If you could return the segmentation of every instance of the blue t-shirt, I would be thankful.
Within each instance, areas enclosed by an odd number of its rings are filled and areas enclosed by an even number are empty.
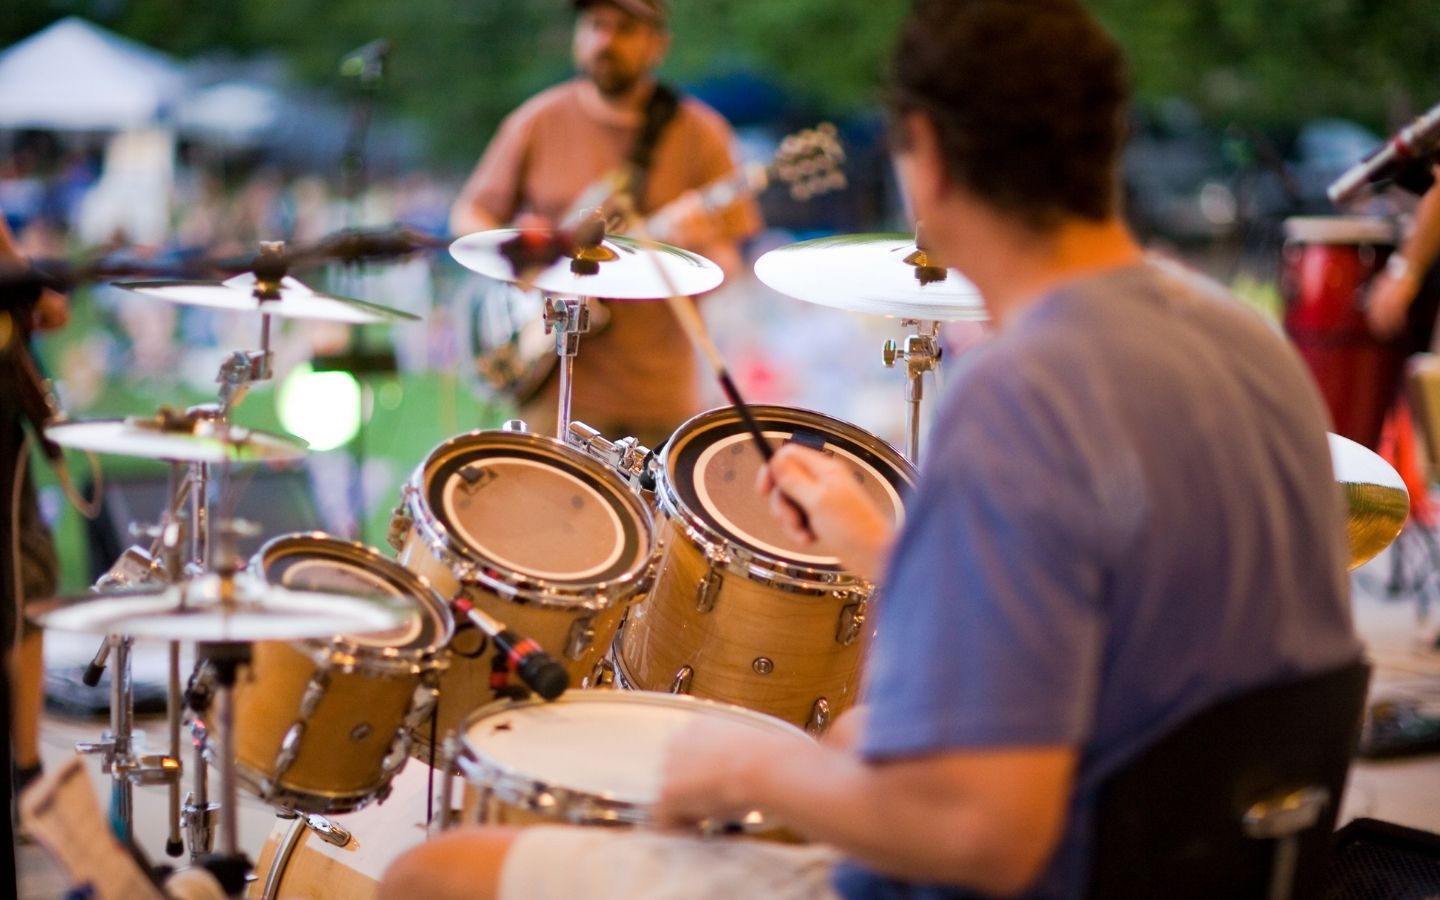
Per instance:
[[[1093,808],[1099,784],[1141,749],[1206,705],[1248,687],[1338,666],[1359,657],[1348,605],[1343,518],[1329,454],[1324,407],[1295,353],[1264,321],[1212,284],[1166,264],[1148,263],[1077,280],[1043,297],[970,358],[947,391],[877,608],[877,639],[868,664],[866,688],[870,712],[860,751],[874,761],[946,750],[1069,744],[1080,752],[1076,784],[1059,848],[1032,897],[1083,897]],[[846,863],[837,874],[836,886],[846,897],[964,897],[960,888],[906,886]]]

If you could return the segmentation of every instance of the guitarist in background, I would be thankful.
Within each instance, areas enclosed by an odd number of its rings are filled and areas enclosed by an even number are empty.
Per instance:
[[[22,422],[27,418],[21,399],[26,376],[20,362],[30,330],[52,330],[65,326],[70,314],[65,296],[45,288],[31,288],[29,293],[0,281],[0,502],[4,525],[0,527],[0,590],[7,681],[10,687],[9,747],[12,763],[4,777],[12,779],[15,797],[40,774],[39,721],[43,696],[43,651],[41,633],[22,616],[25,601],[53,596],[58,587],[58,565],[52,538],[39,514],[33,483],[28,471],[31,454],[24,457],[25,471],[20,464],[26,447]],[[0,215],[0,275],[25,269],[26,263],[5,222]]]
[[[587,188],[619,170],[630,172],[628,188],[643,216],[666,207],[662,221],[651,228],[656,238],[706,256],[733,277],[743,264],[738,242],[760,229],[758,207],[747,198],[712,216],[704,210],[693,190],[732,173],[732,131],[720,114],[692,97],[679,98],[654,77],[670,43],[667,0],[574,0],[577,14],[572,48],[578,77],[537,94],[505,119],[452,208],[450,226],[457,235],[513,224],[521,227],[558,225]],[[609,326],[582,339],[574,370],[573,415],[613,439],[632,435],[653,449],[681,423],[701,409],[697,362],[688,341],[665,303],[616,302],[608,304]],[[534,397],[518,398],[530,429],[543,433],[553,430],[559,379],[553,371]]]

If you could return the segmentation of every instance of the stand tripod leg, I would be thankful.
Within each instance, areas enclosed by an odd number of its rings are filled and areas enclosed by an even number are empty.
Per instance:
[[[180,685],[180,645],[172,641],[169,645],[169,679],[167,695],[167,708],[169,732],[169,757],[178,763],[180,759],[180,741],[182,700]],[[169,829],[166,847],[167,856],[178,857],[182,855],[184,848],[180,830],[181,788],[180,778],[181,772],[177,767],[168,784],[168,807]]]

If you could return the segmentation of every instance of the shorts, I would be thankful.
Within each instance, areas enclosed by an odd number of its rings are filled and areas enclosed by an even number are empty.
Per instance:
[[[703,900],[707,898],[764,897],[773,900],[838,900],[830,879],[841,855],[831,848],[817,845],[793,845],[748,838],[718,837],[712,838],[583,827],[545,826],[525,829],[508,851],[500,875],[498,896],[504,900],[569,900],[580,896],[590,900],[625,900],[638,897],[656,900]]]

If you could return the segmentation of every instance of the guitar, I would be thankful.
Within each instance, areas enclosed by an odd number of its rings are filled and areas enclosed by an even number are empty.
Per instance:
[[[523,291],[511,284],[492,281],[472,308],[470,330],[477,374],[492,388],[522,404],[538,393],[557,363],[553,338],[547,332],[543,318],[544,296],[538,291]],[[716,214],[775,185],[786,185],[792,197],[801,202],[845,187],[847,183],[843,168],[845,153],[832,124],[823,123],[812,129],[807,129],[785,136],[769,163],[751,163],[738,167],[733,173],[696,190],[701,208],[707,213]],[[661,241],[673,232],[681,200],[677,198],[645,219],[645,231]],[[590,306],[590,334],[600,331],[608,324],[609,314],[602,303]]]

